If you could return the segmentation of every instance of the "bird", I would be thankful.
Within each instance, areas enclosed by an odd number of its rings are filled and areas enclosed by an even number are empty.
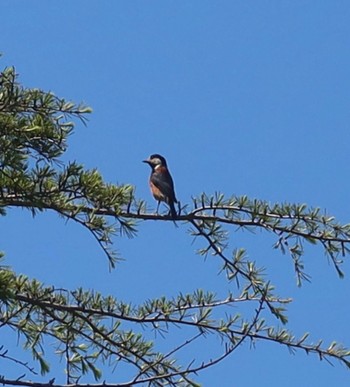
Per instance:
[[[175,193],[173,180],[168,169],[166,159],[162,156],[158,154],[152,154],[149,158],[142,161],[147,164],[152,168],[151,174],[149,179],[149,183],[152,195],[158,201],[157,212],[158,213],[159,206],[161,201],[165,202],[169,206],[171,215],[174,218],[176,218],[177,214],[174,203],[178,203]]]

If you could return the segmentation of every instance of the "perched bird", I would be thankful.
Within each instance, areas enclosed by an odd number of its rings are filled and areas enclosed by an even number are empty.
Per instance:
[[[146,160],[142,161],[149,164],[152,169],[149,181],[150,188],[154,198],[158,201],[157,212],[158,213],[159,206],[161,201],[167,203],[170,208],[170,213],[174,219],[177,215],[175,208],[174,203],[178,203],[175,195],[174,184],[171,176],[167,167],[167,163],[164,157],[158,154],[153,154]]]

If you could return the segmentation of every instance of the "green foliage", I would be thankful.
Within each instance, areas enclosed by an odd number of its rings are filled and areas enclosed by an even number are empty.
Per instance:
[[[7,67],[1,75],[0,81],[0,204],[2,209],[12,206],[28,208],[34,216],[38,211],[54,209],[57,213],[82,225],[90,231],[104,250],[113,268],[118,257],[110,247],[112,235],[126,235],[131,238],[136,232],[134,221],[119,216],[122,210],[129,208],[133,200],[133,186],[125,184],[119,186],[105,183],[97,170],[86,171],[83,166],[75,162],[63,166],[59,158],[67,148],[67,140],[74,127],[74,123],[66,120],[73,117],[79,118],[82,122],[86,121],[85,115],[92,110],[84,105],[78,105],[37,89],[25,89],[17,83],[15,70]],[[104,215],[108,212],[113,215],[113,221],[108,221]]]
[[[0,123],[1,135],[0,139],[1,155],[1,166],[24,171],[28,166],[29,156],[38,162],[45,161],[53,161],[63,154],[67,146],[67,139],[73,130],[74,124],[65,120],[70,117],[77,117],[85,121],[84,114],[92,112],[90,108],[72,103],[58,98],[53,94],[36,89],[26,89],[19,85],[14,68],[7,68],[1,73],[0,82]]]
[[[350,224],[341,225],[333,217],[321,214],[320,209],[309,208],[304,204],[273,204],[255,199],[251,200],[245,196],[239,197],[233,196],[227,199],[221,194],[216,194],[210,197],[204,194],[199,197],[193,199],[195,209],[190,214],[193,221],[200,218],[200,222],[196,222],[194,236],[206,234],[206,239],[210,238],[211,244],[199,252],[203,254],[212,251],[216,255],[220,255],[222,249],[227,247],[226,240],[226,231],[222,228],[226,224],[231,224],[248,230],[260,229],[276,235],[277,239],[274,248],[278,249],[284,254],[289,253],[293,261],[298,285],[300,286],[304,280],[309,281],[310,277],[304,270],[303,258],[305,241],[313,245],[320,244],[323,248],[326,255],[334,265],[339,277],[343,277],[341,266],[344,256],[349,253]],[[198,218],[197,214],[204,214]],[[241,258],[234,259],[239,262]]]
[[[9,327],[15,331],[25,351],[29,352],[43,375],[51,373],[47,353],[51,349],[63,361],[67,377],[66,383],[54,384],[60,386],[79,384],[85,375],[92,375],[101,387],[105,384],[103,370],[124,366],[135,371],[129,382],[119,382],[124,386],[146,385],[153,386],[199,386],[192,378],[201,371],[222,361],[248,340],[253,344],[258,341],[276,342],[292,351],[300,350],[318,355],[320,359],[336,359],[350,368],[350,351],[334,341],[326,348],[320,341],[315,344],[309,343],[309,333],[297,338],[287,328],[288,319],[286,307],[292,300],[276,295],[265,269],[249,258],[245,250],[232,245],[229,231],[233,229],[262,230],[275,236],[274,248],[289,256],[293,262],[298,285],[310,280],[303,261],[305,243],[320,245],[340,276],[343,257],[349,253],[350,225],[341,225],[333,218],[303,204],[271,204],[243,196],[226,198],[222,193],[211,196],[205,194],[193,199],[193,206],[180,208],[176,221],[189,224],[192,237],[204,244],[196,253],[206,257],[210,255],[221,264],[222,277],[230,291],[224,298],[218,298],[215,293],[199,289],[192,293],[146,300],[137,306],[82,288],[71,290],[46,286],[36,280],[15,273],[5,266],[0,266],[0,327]],[[120,257],[112,247],[116,236],[134,237],[137,223],[144,220],[173,221],[172,217],[148,213],[146,203],[134,198],[134,189],[130,184],[116,185],[106,183],[97,169],[87,170],[77,162],[63,163],[61,157],[67,149],[67,141],[74,128],[74,120],[86,121],[86,114],[91,112],[90,108],[70,102],[38,89],[26,89],[17,82],[17,76],[13,68],[7,68],[0,75],[0,212],[3,217],[9,207],[27,208],[33,215],[50,210],[67,220],[77,222],[91,233],[107,256],[112,268]],[[190,352],[192,343],[203,343],[211,337],[220,338],[221,354],[216,356],[197,353],[187,365],[179,364],[177,357],[182,349]],[[12,357],[1,346],[0,360],[13,362],[33,375],[38,375],[32,366]],[[157,341],[151,332],[174,341],[174,347],[165,352],[158,349]],[[22,385],[21,373],[15,381],[0,375],[1,384]],[[186,335],[185,339],[177,337],[175,328],[182,328]],[[37,381],[26,381],[25,386],[40,386]],[[231,314],[235,305],[237,313]]]

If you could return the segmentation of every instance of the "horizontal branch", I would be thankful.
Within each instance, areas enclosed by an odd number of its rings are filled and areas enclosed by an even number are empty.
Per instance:
[[[218,222],[243,227],[252,227],[260,228],[282,234],[287,233],[309,239],[327,242],[336,242],[346,244],[350,244],[350,229],[348,238],[342,237],[329,236],[321,233],[304,232],[295,227],[290,227],[283,225],[271,225],[265,222],[264,218],[298,221],[316,221],[308,216],[303,217],[290,215],[289,216],[270,213],[254,213],[255,220],[240,219],[228,218],[224,216],[209,215],[204,211],[231,211],[236,213],[253,214],[253,211],[249,211],[238,206],[203,206],[187,213],[178,215],[175,220],[178,221],[190,222],[194,220],[198,221],[213,222]],[[169,215],[162,215],[154,213],[146,213],[127,211],[129,212],[119,211],[117,212],[112,209],[102,208],[93,208],[86,206],[76,206],[71,204],[64,208],[59,208],[60,214],[71,213],[75,214],[79,212],[84,213],[119,218],[142,220],[153,220],[174,221],[173,217]],[[58,211],[57,206],[40,201],[40,205],[32,201],[19,199],[9,196],[0,199],[1,206],[14,207],[21,207],[36,208],[40,210],[49,210]]]
[[[143,323],[149,323],[153,324],[160,321],[168,322],[170,321],[168,316],[162,320],[159,316],[149,317],[140,317],[128,315],[124,313],[116,313],[108,310],[104,310],[101,308],[97,309],[83,306],[73,305],[65,305],[53,302],[52,300],[48,301],[43,301],[38,298],[33,298],[19,294],[16,294],[14,299],[25,303],[43,308],[47,308],[72,313],[80,312],[92,316],[97,316],[114,318],[130,322]],[[261,297],[255,297],[243,296],[245,297],[233,298],[229,298],[220,301],[209,303],[204,303],[196,305],[192,304],[189,306],[175,307],[167,312],[172,314],[189,310],[200,308],[212,308],[227,305],[231,305],[238,302],[248,302],[250,301],[261,302]],[[287,299],[269,298],[265,298],[271,303],[287,303],[291,302],[291,299]],[[181,323],[181,320],[176,320],[175,323]]]

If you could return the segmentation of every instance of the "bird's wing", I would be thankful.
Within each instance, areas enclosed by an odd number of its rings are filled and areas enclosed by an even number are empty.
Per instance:
[[[175,195],[174,188],[174,186],[172,178],[168,171],[163,171],[161,172],[157,172],[152,174],[151,178],[151,182],[168,198],[172,201],[177,202]]]

